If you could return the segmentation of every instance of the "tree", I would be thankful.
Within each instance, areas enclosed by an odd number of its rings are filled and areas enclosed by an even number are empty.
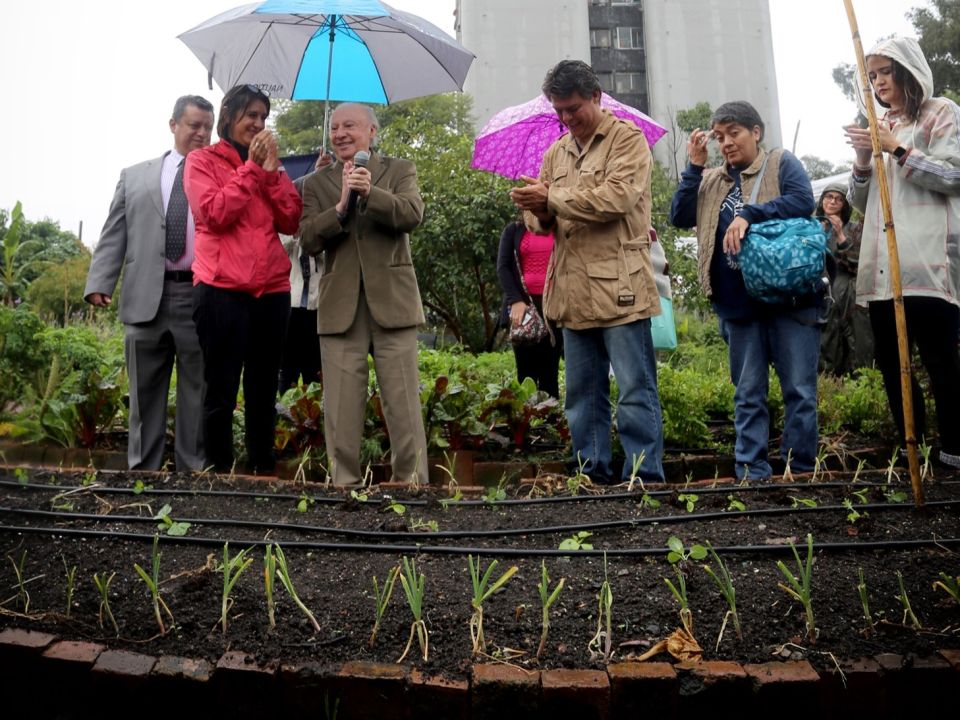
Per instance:
[[[279,140],[279,150],[282,155],[316,153],[323,145],[322,129],[324,114],[324,101],[291,101],[277,100],[273,107],[275,118],[274,124]]]
[[[834,165],[829,161],[814,155],[804,155],[799,158],[811,180],[816,180],[849,171],[851,166],[848,162],[840,165]]]
[[[83,295],[91,258],[89,254],[75,256],[59,263],[48,263],[44,270],[29,286],[26,296],[33,309],[44,319],[51,320],[62,326],[73,316],[82,313],[86,306]]]
[[[695,129],[704,129],[709,127],[713,111],[708,102],[702,101],[688,109],[680,109],[670,115],[668,133],[672,171],[672,176],[678,179],[680,172],[679,164],[681,158],[685,158],[686,144],[690,133]]]
[[[933,73],[934,85],[934,96],[949,93],[956,99],[960,91],[960,3],[955,0],[930,0],[930,6],[911,9],[908,15],[918,35],[920,45]]]

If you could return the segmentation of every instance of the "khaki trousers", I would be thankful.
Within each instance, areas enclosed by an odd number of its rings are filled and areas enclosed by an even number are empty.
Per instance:
[[[368,371],[367,356],[372,352],[384,415],[390,440],[393,481],[409,482],[415,477],[420,484],[427,484],[427,449],[420,402],[416,327],[393,329],[382,328],[374,321],[361,291],[355,320],[346,333],[320,336],[323,383],[324,428],[330,473],[336,486],[361,483],[360,449],[367,403]]]

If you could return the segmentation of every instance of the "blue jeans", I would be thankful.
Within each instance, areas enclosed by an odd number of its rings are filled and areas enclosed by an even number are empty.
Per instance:
[[[768,368],[772,363],[780,381],[785,409],[784,427],[780,447],[782,459],[789,457],[792,471],[805,472],[813,470],[817,451],[817,379],[820,327],[816,322],[818,308],[781,313],[762,320],[744,321],[720,320],[720,332],[728,345],[731,377],[734,386],[736,443],[735,448],[736,474],[739,479],[766,479],[772,475],[768,460],[769,426],[768,391]]]
[[[583,463],[583,472],[599,482],[611,482],[611,414],[609,370],[612,365],[619,391],[617,406],[617,429],[626,456],[622,476],[624,480],[630,479],[633,458],[644,457],[638,474],[643,480],[663,481],[662,457],[663,453],[662,418],[657,386],[656,363],[649,318],[614,327],[579,330],[563,329],[566,387],[565,410],[571,432],[574,460]]]

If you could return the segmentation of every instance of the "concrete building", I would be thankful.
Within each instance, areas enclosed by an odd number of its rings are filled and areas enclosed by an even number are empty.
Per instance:
[[[767,125],[765,144],[769,149],[782,144],[768,0],[457,0],[457,38],[478,56],[465,83],[465,90],[473,95],[478,129],[498,110],[533,98],[538,92],[546,70],[561,59],[583,59],[595,68],[607,93],[647,113],[670,131],[655,147],[655,156],[672,172],[685,161],[685,136],[672,128],[675,113],[704,101],[714,108],[728,100],[741,99],[754,103]]]

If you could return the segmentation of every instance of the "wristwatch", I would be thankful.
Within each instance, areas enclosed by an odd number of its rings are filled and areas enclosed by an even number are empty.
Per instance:
[[[899,161],[902,160],[907,153],[907,149],[902,146],[897,146],[892,153],[895,158]]]

